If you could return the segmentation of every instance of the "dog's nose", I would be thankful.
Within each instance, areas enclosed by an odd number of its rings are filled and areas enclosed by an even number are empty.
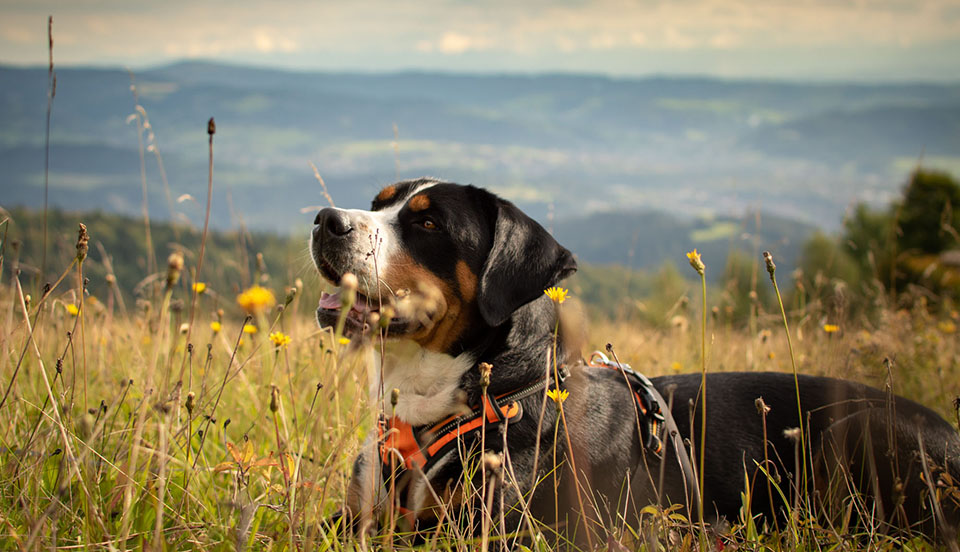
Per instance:
[[[353,229],[347,216],[344,212],[334,208],[324,208],[318,212],[314,222],[317,227],[315,231],[334,237],[342,237],[350,233]]]

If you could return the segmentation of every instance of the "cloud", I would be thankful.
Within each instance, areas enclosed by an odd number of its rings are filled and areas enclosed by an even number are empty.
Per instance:
[[[903,70],[931,64],[929,52],[960,45],[960,0],[905,0],[766,2],[759,0],[584,0],[560,2],[549,0],[476,0],[422,0],[413,4],[379,0],[336,2],[309,0],[277,0],[266,7],[256,0],[168,0],[162,4],[112,0],[65,2],[60,0],[6,0],[0,24],[0,62],[45,63],[46,13],[54,13],[55,58],[62,63],[105,63],[138,66],[184,57],[202,57],[306,68],[499,70],[559,70],[628,73],[662,71],[661,61],[670,57],[670,71],[689,72],[723,66],[742,74],[779,74],[791,67],[819,67],[825,51],[840,53],[878,67],[890,65],[889,49],[902,52]],[[940,78],[960,74],[960,56],[942,55],[930,75]],[[780,52],[774,63],[754,52]]]
[[[472,36],[458,32],[452,31],[447,31],[435,40],[422,39],[415,42],[415,49],[420,52],[427,53],[437,52],[448,55],[455,55],[462,54],[469,51],[473,51],[489,49],[491,45],[491,41],[485,37],[479,36]]]
[[[258,28],[253,30],[253,43],[257,51],[264,53],[279,52],[293,52],[298,49],[296,42],[292,40],[280,32],[272,29]]]

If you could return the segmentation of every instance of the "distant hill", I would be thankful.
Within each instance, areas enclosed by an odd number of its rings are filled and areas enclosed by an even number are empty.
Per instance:
[[[174,203],[169,204],[152,151],[145,155],[151,217],[201,223],[206,179],[206,120],[216,117],[214,226],[226,230],[242,220],[251,228],[281,232],[302,231],[310,224],[312,207],[325,204],[309,164],[315,162],[338,206],[363,207],[383,184],[399,178],[429,175],[491,187],[544,222],[551,212],[558,222],[610,211],[659,211],[725,217],[757,210],[835,229],[851,201],[884,201],[897,191],[921,151],[927,164],[960,165],[957,124],[960,117],[960,84],[817,84],[666,77],[623,79],[584,75],[464,75],[410,72],[385,74],[307,73],[192,62],[155,68],[135,74],[137,92],[151,124],[146,143],[159,147]],[[100,209],[134,215],[141,210],[140,162],[130,75],[124,70],[60,68],[52,115],[50,197],[54,205],[72,209]],[[42,200],[47,68],[0,67],[0,205],[39,206]]]
[[[554,236],[575,253],[579,261],[592,264],[617,264],[634,269],[653,269],[670,260],[679,266],[688,263],[684,254],[696,247],[710,267],[707,275],[713,280],[721,276],[729,253],[733,250],[758,255],[765,250],[773,252],[784,274],[788,274],[795,267],[805,241],[815,232],[815,226],[769,214],[752,215],[738,217],[685,218],[654,211],[597,213],[589,216],[561,221],[554,226]]]
[[[735,250],[751,253],[765,248],[774,252],[783,274],[789,274],[796,262],[800,248],[813,228],[796,222],[763,215],[759,233],[754,229],[756,217],[687,220],[656,212],[595,214],[554,227],[556,238],[575,253],[581,270],[567,284],[589,307],[592,315],[622,315],[626,297],[637,300],[660,294],[664,286],[683,289],[695,274],[687,269],[685,253],[695,247],[704,255],[710,281],[717,284],[723,274],[729,252]],[[151,223],[151,233],[158,269],[153,278],[149,272],[145,229],[142,219],[98,211],[80,212],[54,210],[49,213],[48,282],[63,271],[75,254],[78,223],[84,222],[91,238],[89,256],[83,267],[92,294],[103,300],[109,291],[105,278],[109,261],[128,307],[163,275],[169,253],[182,250],[191,267],[199,247],[200,233],[196,228],[160,222]],[[202,278],[221,307],[232,308],[237,292],[258,281],[280,293],[300,277],[312,302],[323,287],[306,250],[306,234],[287,236],[265,232],[213,231],[208,238]],[[11,221],[4,250],[5,282],[14,264],[20,268],[23,285],[28,289],[39,289],[36,277],[41,263],[42,213],[20,208],[9,211]],[[666,262],[681,268],[680,275],[665,283],[660,272]],[[663,297],[656,300],[668,303],[662,310],[666,310],[677,297]],[[257,269],[256,254],[262,254],[264,271]],[[186,274],[182,286],[193,282]],[[0,240],[5,234],[0,226]]]

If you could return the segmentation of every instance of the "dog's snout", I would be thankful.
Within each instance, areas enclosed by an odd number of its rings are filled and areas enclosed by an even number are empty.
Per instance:
[[[328,207],[321,210],[317,215],[314,222],[317,227],[314,231],[322,235],[334,237],[342,237],[350,233],[353,229],[352,225],[347,215],[343,211],[333,208]]]

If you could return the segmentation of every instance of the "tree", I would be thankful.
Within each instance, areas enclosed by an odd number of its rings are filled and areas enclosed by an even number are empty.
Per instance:
[[[957,231],[960,226],[960,187],[950,175],[944,172],[918,169],[912,174],[904,192],[904,196],[899,215],[899,224],[901,232],[899,243],[901,251],[915,251],[922,254],[938,254],[945,250],[960,246]]]

